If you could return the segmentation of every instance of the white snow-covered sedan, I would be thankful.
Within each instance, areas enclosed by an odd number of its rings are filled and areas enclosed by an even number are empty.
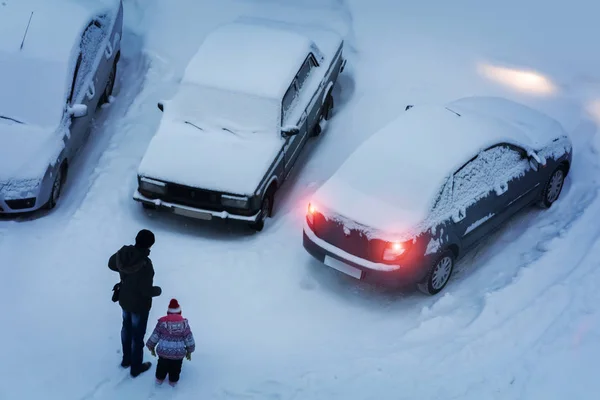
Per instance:
[[[266,218],[271,216],[276,191],[287,178],[309,137],[318,135],[321,131],[320,121],[331,118],[333,105],[332,90],[344,66],[342,38],[335,32],[265,20],[245,19],[221,26],[209,34],[188,66],[176,93],[168,102],[158,103],[163,115],[158,131],[152,140],[138,170],[138,187],[133,197],[147,207],[165,209],[184,216],[206,220],[217,218],[244,221],[256,230],[262,230]]]
[[[123,6],[120,0],[102,0],[94,2],[85,2],[69,0],[20,0],[0,3],[0,214],[26,213],[45,207],[50,209],[56,206],[70,166],[88,139],[94,115],[99,106],[108,102],[113,90],[120,54],[123,14]]]
[[[394,286],[417,285],[424,293],[437,294],[446,286],[457,260],[521,209],[534,204],[550,207],[558,198],[571,165],[572,145],[565,131],[557,121],[533,109],[506,99],[491,97],[470,97],[457,100],[443,106],[414,106],[361,145],[328,181],[315,192],[308,206],[303,239],[305,249],[321,262],[357,279]]]

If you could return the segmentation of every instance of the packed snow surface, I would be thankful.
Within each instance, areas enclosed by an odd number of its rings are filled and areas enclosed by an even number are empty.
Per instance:
[[[0,302],[8,306],[0,333],[3,361],[0,365],[0,399],[69,400],[218,399],[404,400],[493,399],[596,400],[600,326],[600,265],[599,184],[600,58],[597,48],[599,3],[581,0],[566,3],[537,0],[490,2],[467,0],[436,3],[435,13],[429,2],[386,0],[306,0],[288,1],[124,0],[126,27],[113,102],[98,113],[90,139],[71,168],[59,207],[49,213],[0,219]],[[406,105],[435,104],[473,95],[508,97],[558,119],[573,140],[573,164],[559,201],[549,210],[523,212],[457,264],[454,278],[438,297],[383,291],[345,276],[311,258],[302,247],[301,238],[307,204],[312,195],[366,139],[403,114]],[[274,216],[259,235],[233,224],[200,222],[163,213],[144,211],[130,196],[137,186],[136,170],[163,117],[155,103],[174,96],[187,65],[208,32],[243,15],[283,19],[338,30],[345,39],[348,64],[334,92],[335,110],[319,138],[309,141],[307,151],[277,195]],[[155,360],[147,351],[143,358],[153,362],[153,369],[133,380],[120,366],[121,311],[109,298],[118,276],[107,268],[108,257],[124,244],[131,243],[140,228],[150,228],[157,236],[151,255],[163,294],[154,300],[148,327],[165,314],[171,296],[177,298],[194,331],[198,347],[190,362],[185,360],[178,388],[153,387]],[[4,8],[22,0],[0,0],[0,14]]]

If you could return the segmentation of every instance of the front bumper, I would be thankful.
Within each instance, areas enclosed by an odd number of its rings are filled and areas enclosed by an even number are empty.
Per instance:
[[[35,198],[18,200],[4,200],[0,195],[0,214],[17,214],[33,212],[39,209],[43,206],[39,198]],[[11,202],[23,202],[16,207],[13,203],[13,207],[9,206]]]
[[[329,244],[316,236],[305,221],[303,235],[303,245],[306,251],[316,259],[330,267],[341,271],[359,280],[378,285],[396,288],[411,286],[417,283],[421,277],[419,268],[407,265],[391,265],[376,263],[357,257]],[[354,275],[354,269],[360,271],[360,275]],[[337,263],[342,262],[341,266]],[[346,268],[348,265],[350,269]]]
[[[229,219],[248,222],[256,222],[260,215],[260,211],[251,216],[240,215],[224,211],[216,211],[197,208],[164,201],[159,199],[151,199],[142,195],[137,189],[134,193],[133,198],[136,201],[150,205],[156,206],[157,208],[169,210],[173,213],[187,217],[202,220],[211,220],[214,218],[225,219]]]

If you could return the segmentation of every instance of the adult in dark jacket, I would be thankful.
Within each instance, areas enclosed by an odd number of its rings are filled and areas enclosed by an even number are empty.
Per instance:
[[[144,336],[146,332],[148,318],[152,303],[152,298],[160,295],[162,291],[160,287],[153,286],[154,268],[149,256],[151,247],[155,241],[154,233],[144,229],[139,232],[136,237],[135,245],[125,245],[110,257],[108,264],[110,269],[120,273],[120,280],[119,303],[123,312],[123,321],[121,334],[123,355],[121,366],[125,368],[130,367],[131,376],[136,377],[151,368],[151,362],[143,362]]]

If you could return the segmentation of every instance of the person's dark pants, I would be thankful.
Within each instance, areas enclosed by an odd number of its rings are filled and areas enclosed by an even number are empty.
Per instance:
[[[123,365],[130,365],[132,374],[138,371],[141,369],[143,359],[144,337],[147,327],[147,323],[149,315],[149,311],[142,313],[133,313],[123,310],[123,322],[121,334],[123,355]]]
[[[179,381],[181,371],[182,367],[183,359],[179,360],[175,360],[163,358],[159,357],[156,370],[156,379],[163,381],[169,375],[169,381],[174,383]]]

